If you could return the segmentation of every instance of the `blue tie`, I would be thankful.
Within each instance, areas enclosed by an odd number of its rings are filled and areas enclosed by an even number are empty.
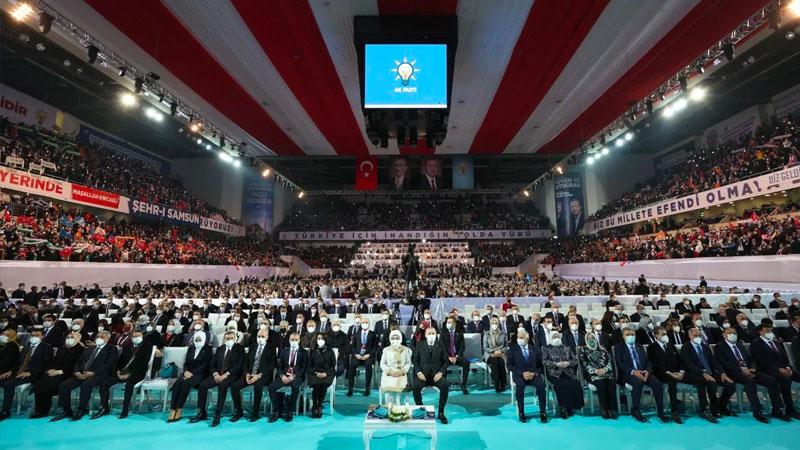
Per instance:
[[[628,348],[630,348],[633,364],[633,369],[635,370],[639,370],[639,356],[637,351],[636,350],[635,345],[632,345]]]
[[[523,356],[527,364],[528,361],[528,357],[529,357],[527,346],[523,346],[522,348]]]
[[[701,345],[696,345],[696,348],[701,361],[706,372],[711,372],[711,370]]]

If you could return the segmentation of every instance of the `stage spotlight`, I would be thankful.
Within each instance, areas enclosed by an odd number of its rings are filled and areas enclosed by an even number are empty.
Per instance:
[[[39,23],[38,28],[41,34],[47,34],[51,29],[53,17],[45,12],[41,12],[39,16]]]
[[[120,94],[119,100],[123,107],[131,107],[135,106],[138,102],[137,97],[132,94],[128,92],[127,92]]]
[[[300,199],[304,198],[305,194],[303,191],[300,191],[298,194],[298,198]]]
[[[202,140],[201,138],[197,138],[196,143],[199,145],[201,145],[203,141]]]
[[[93,64],[96,62],[99,50],[96,46],[90,44],[88,48],[87,46],[87,60],[89,64]]]
[[[800,17],[800,0],[791,0],[786,6],[786,11],[795,17]]]
[[[687,106],[688,102],[685,98],[681,98],[674,102],[674,111],[679,111],[683,109]]]
[[[704,88],[696,87],[691,90],[690,95],[691,100],[695,101],[699,101],[703,99],[704,98],[706,94],[706,90]]]
[[[177,102],[173,101],[172,101],[170,105],[170,115],[173,116],[176,114],[178,106]]]
[[[201,125],[199,123],[195,122],[190,124],[189,128],[191,132],[197,132],[201,129]]]
[[[271,171],[269,168],[265,168],[261,173],[262,177],[266,178],[270,176]]]
[[[559,165],[558,164],[555,168],[556,172],[560,175],[564,172],[562,167]]]
[[[600,154],[604,156],[608,154],[609,154],[610,151],[608,147],[603,147]]]
[[[624,136],[626,141],[629,141],[633,139],[634,135],[631,131],[628,131]]]
[[[220,151],[218,154],[219,157],[222,161],[227,162],[229,163],[233,161],[233,159],[228,153],[224,151]]]
[[[126,75],[127,71],[126,67],[122,66],[120,66],[118,70],[118,76],[123,77]]]
[[[674,110],[672,106],[671,105],[664,108],[663,112],[663,116],[666,118],[671,118],[674,114]]]
[[[529,197],[530,195],[529,191],[527,190],[523,190],[523,194],[525,197]]]
[[[27,17],[33,13],[33,8],[27,3],[18,3],[16,7],[12,10],[11,15],[15,20],[19,21],[23,21],[27,19]]]
[[[233,162],[234,167],[239,168],[241,167],[241,161],[239,159],[235,159]]]
[[[596,159],[592,156],[590,156],[586,159],[586,163],[589,165],[592,165],[594,163],[594,159]]]
[[[141,93],[143,89],[143,85],[144,81],[141,77],[137,77],[136,79],[135,77],[135,91],[136,95]]]
[[[621,147],[624,146],[624,140],[622,139],[617,139],[616,141],[616,145],[617,147]]]
[[[722,49],[724,57],[728,60],[728,62],[732,61],[735,57],[735,49],[733,43],[727,41],[722,44]]]
[[[212,148],[213,147],[209,144],[207,144],[205,148],[210,151]]]

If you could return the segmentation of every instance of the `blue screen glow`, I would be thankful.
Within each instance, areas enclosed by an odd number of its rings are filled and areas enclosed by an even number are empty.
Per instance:
[[[364,81],[365,85],[364,108],[447,108],[447,48],[445,44],[365,44],[365,72]]]

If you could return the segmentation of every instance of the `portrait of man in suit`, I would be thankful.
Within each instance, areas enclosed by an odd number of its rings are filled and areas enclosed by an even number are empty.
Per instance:
[[[395,158],[392,162],[390,170],[390,189],[397,190],[404,190],[410,188],[410,177],[409,164],[407,158]]]
[[[422,174],[420,181],[420,189],[437,190],[443,188],[442,184],[441,169],[440,163],[438,159],[431,157],[424,159],[421,170]]]

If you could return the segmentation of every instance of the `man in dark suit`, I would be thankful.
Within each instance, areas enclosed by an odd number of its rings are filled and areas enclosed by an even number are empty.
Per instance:
[[[782,405],[777,381],[768,375],[755,370],[751,354],[743,344],[739,342],[735,328],[731,327],[723,331],[723,342],[715,347],[715,352],[717,359],[728,377],[736,383],[743,385],[746,394],[752,409],[754,418],[763,423],[768,423],[768,419],[763,415],[761,405],[757,393],[756,384],[767,388],[775,417],[784,420],[791,420],[784,416],[781,410]],[[720,397],[719,406],[724,414],[729,414],[729,397]]]
[[[542,355],[538,347],[529,343],[529,336],[527,331],[518,333],[517,337],[518,345],[510,347],[507,356],[507,366],[515,386],[515,396],[520,421],[524,423],[528,420],[524,413],[524,395],[526,386],[534,386],[540,407],[540,421],[545,424],[548,420],[546,413],[546,388],[543,373]]]
[[[754,294],[750,302],[746,303],[744,307],[751,310],[758,309],[765,309],[768,307],[761,302],[761,296],[758,294]]]
[[[269,385],[268,390],[273,407],[273,411],[269,419],[270,424],[275,422],[281,409],[286,406],[285,420],[291,423],[297,398],[300,388],[304,383],[309,360],[307,351],[300,347],[300,336],[296,333],[291,333],[289,340],[289,347],[281,351],[277,361],[277,371],[278,377]],[[278,393],[278,390],[286,387],[290,387],[291,391],[288,404],[284,405],[284,395]]]
[[[411,189],[410,173],[407,159],[400,157],[402,158],[395,158],[392,163],[390,178],[390,188],[396,190],[402,190]]]
[[[518,329],[519,325],[523,324],[525,320],[524,316],[519,314],[519,309],[515,304],[511,309],[511,311],[507,314],[506,319],[507,325],[507,329],[512,331],[512,332]]]
[[[674,345],[670,343],[666,335],[666,330],[662,327],[657,327],[654,331],[656,338],[656,343],[647,347],[647,354],[652,364],[652,375],[656,377],[661,383],[667,385],[671,405],[672,419],[675,423],[679,424],[683,423],[678,410],[677,383],[684,381],[685,372],[682,370],[678,353]],[[716,423],[716,419],[712,417],[710,420]]]
[[[374,332],[379,343],[383,340],[384,336],[388,334],[390,326],[396,324],[396,322],[391,316],[388,311],[383,311],[381,320],[376,321],[374,327]]]
[[[24,283],[19,283],[18,288],[15,290],[11,292],[10,298],[15,300],[20,299],[24,299],[26,292]]]
[[[442,343],[447,352],[448,360],[448,365],[455,365],[461,367],[462,371],[461,388],[464,395],[468,395],[467,384],[467,380],[469,373],[469,361],[464,357],[465,343],[463,332],[457,331],[455,318],[448,317],[445,324],[445,328],[440,335]]]
[[[551,309],[551,311],[546,313],[544,317],[545,319],[549,318],[552,319],[553,326],[555,330],[560,330],[565,323],[564,314],[559,312],[558,306],[554,305]]]
[[[166,326],[172,318],[172,314],[160,307],[156,309],[156,311],[151,322],[156,329],[159,333],[164,334],[166,330]]]
[[[437,339],[437,331],[428,327],[425,331],[425,340],[421,340],[414,348],[412,354],[412,361],[414,377],[412,387],[415,404],[423,405],[421,391],[426,386],[433,386],[439,389],[438,418],[443,425],[449,423],[444,413],[445,406],[448,398],[449,385],[446,378],[446,373],[449,361],[447,351],[443,344],[441,339]]]
[[[494,312],[494,307],[490,304],[485,305],[485,313],[481,318],[483,329],[484,331],[489,330],[490,326],[490,319],[498,316]]]
[[[479,333],[482,335],[484,331],[483,323],[481,319],[480,313],[477,311],[473,311],[471,317],[473,319],[466,323],[466,333]]]
[[[786,350],[781,342],[776,342],[776,338],[771,325],[761,324],[758,327],[759,338],[752,342],[750,349],[759,371],[773,378],[778,383],[783,401],[784,407],[784,415],[800,420],[800,413],[795,409],[792,394],[792,382],[800,382],[800,373],[796,372],[791,368]]]
[[[253,385],[253,407],[250,422],[258,420],[262,395],[264,386],[272,383],[276,359],[275,353],[276,349],[274,343],[271,343],[268,337],[268,330],[263,329],[258,331],[256,339],[251,346],[246,359],[246,364],[243,377],[238,380],[231,385],[231,394],[234,406],[234,414],[230,421],[235,422],[240,420],[243,415],[241,390]]]
[[[789,326],[784,328],[778,329],[781,333],[781,338],[786,342],[790,342],[794,339],[800,335],[800,312],[798,312],[793,314],[790,318],[789,322]]]
[[[438,175],[440,171],[439,162],[437,158],[433,157],[429,157],[424,159],[422,167],[422,175],[420,178],[420,188],[434,191],[445,187],[442,184],[441,176]]]
[[[104,379],[100,384],[101,409],[92,415],[91,419],[96,419],[110,413],[110,389],[116,384],[121,383],[125,384],[124,396],[122,410],[119,417],[124,418],[128,417],[130,404],[135,385],[145,378],[150,362],[153,348],[152,339],[145,340],[142,330],[133,330],[131,339],[132,345],[123,347],[117,365],[116,373]]]
[[[31,286],[31,290],[25,294],[23,301],[23,305],[28,305],[32,307],[37,307],[38,303],[42,296],[38,291],[38,287],[34,285],[35,286]]]
[[[354,331],[351,339],[350,360],[347,373],[348,381],[348,386],[347,397],[352,396],[355,377],[357,367],[362,366],[365,368],[365,390],[364,395],[369,397],[370,391],[375,351],[377,347],[377,340],[374,332],[369,330],[369,319],[362,317],[359,331]]]
[[[650,318],[645,318],[639,322],[639,327],[636,331],[636,339],[637,343],[646,346],[652,345],[656,343],[656,337],[654,333],[654,325]]]
[[[73,421],[80,420],[88,411],[88,405],[93,389],[98,386],[106,378],[112,375],[118,356],[117,348],[112,345],[108,344],[112,334],[107,330],[97,333],[94,347],[87,347],[77,362],[73,371],[73,376],[69,378],[60,384],[58,403],[62,409],[61,413],[52,418],[52,422],[58,421],[71,416]],[[79,406],[77,412],[73,415],[70,401],[71,393],[76,388],[80,388]]]
[[[651,317],[645,312],[645,306],[640,303],[641,304],[637,304],[636,309],[636,313],[635,313],[630,316],[630,320],[634,323],[638,323],[642,320],[641,319],[646,317],[649,318]]]
[[[680,356],[685,373],[682,382],[694,385],[698,392],[700,416],[713,423],[723,414],[729,412],[724,408],[720,407],[720,403],[717,397],[717,386],[721,385],[723,389],[720,399],[728,399],[734,394],[736,389],[733,381],[723,370],[719,362],[715,359],[710,347],[703,339],[700,332],[697,328],[689,329],[690,342],[682,346]],[[710,413],[706,410],[710,405]]]
[[[346,307],[342,306],[339,300],[337,299],[332,302],[334,303],[326,308],[329,314],[338,318],[342,319],[346,318],[347,311]]]
[[[219,426],[221,413],[226,399],[227,392],[233,382],[238,381],[242,374],[245,361],[244,347],[236,342],[237,336],[236,331],[226,331],[223,337],[223,344],[217,348],[211,367],[212,375],[198,385],[198,414],[190,419],[190,423],[195,423],[208,419],[206,410],[208,390],[216,386],[218,391],[216,408],[212,422],[212,427]]]
[[[757,339],[759,334],[755,324],[743,313],[738,313],[736,316],[734,328],[736,329],[739,339],[744,342],[749,343]]]
[[[647,422],[646,418],[642,415],[640,410],[642,389],[644,385],[648,385],[652,390],[656,401],[658,417],[663,423],[669,423],[669,418],[664,414],[663,401],[663,388],[661,383],[656,377],[652,376],[652,366],[647,357],[644,347],[635,343],[635,332],[629,328],[625,328],[623,332],[623,342],[614,346],[614,354],[619,378],[618,383],[622,386],[627,384],[632,386],[632,402],[629,406],[633,417],[640,422]]]
[[[0,387],[4,392],[2,407],[0,411],[0,421],[9,417],[12,404],[17,386],[28,383],[34,383],[45,374],[50,367],[53,359],[53,346],[43,341],[43,331],[41,326],[30,330],[30,338],[19,355],[13,367],[5,373],[0,373]],[[12,342],[5,345],[16,345]]]
[[[54,348],[59,348],[64,342],[66,329],[55,326],[56,320],[56,316],[52,314],[45,314],[42,319],[43,331],[43,341],[49,344]]]
[[[568,321],[568,328],[562,332],[562,338],[563,344],[569,347],[577,354],[577,348],[585,346],[585,339],[584,337],[585,333],[581,333],[579,322],[577,317],[571,317]]]

